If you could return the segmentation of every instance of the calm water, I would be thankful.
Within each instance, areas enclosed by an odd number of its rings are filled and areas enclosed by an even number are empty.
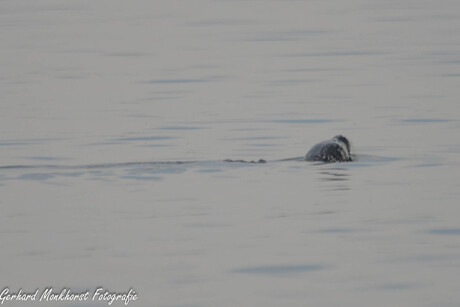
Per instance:
[[[75,290],[93,290],[100,286],[119,292],[134,288],[140,298],[130,306],[459,306],[460,244],[460,1],[258,1],[201,0],[197,1],[5,1],[0,2],[0,219],[0,287],[14,291],[69,287]],[[340,133],[350,138],[360,159],[353,163],[327,164],[275,160],[303,156],[312,145]],[[260,160],[269,160],[266,164],[224,163],[224,159]],[[57,306],[94,306],[92,302],[52,303]],[[37,306],[41,303],[8,302],[7,306]]]

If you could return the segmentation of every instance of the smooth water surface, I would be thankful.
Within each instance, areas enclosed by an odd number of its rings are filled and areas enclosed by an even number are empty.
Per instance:
[[[6,0],[0,2],[0,209],[0,288],[29,290],[48,287],[94,290],[99,285],[118,293],[134,287],[140,298],[130,306],[459,306],[460,246],[460,106],[460,1],[300,1],[263,0],[241,1],[215,0],[183,1],[26,1]],[[339,133],[352,140],[359,161],[336,164],[309,163],[290,158],[304,156],[310,147]],[[53,302],[57,306],[94,306],[94,302]],[[256,161],[264,158],[268,163],[226,163],[225,159]],[[10,306],[40,306],[46,303],[5,302]]]

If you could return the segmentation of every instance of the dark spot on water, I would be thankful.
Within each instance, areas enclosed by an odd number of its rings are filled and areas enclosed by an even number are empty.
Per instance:
[[[235,273],[256,274],[269,275],[287,275],[322,270],[326,268],[324,265],[275,265],[271,266],[261,266],[247,267],[233,270],[232,272]]]
[[[441,228],[439,229],[433,229],[429,231],[429,233],[439,235],[460,235],[460,228]]]

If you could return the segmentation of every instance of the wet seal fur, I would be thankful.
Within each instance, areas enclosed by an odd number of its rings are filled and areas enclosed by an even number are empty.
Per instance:
[[[304,161],[318,161],[327,163],[342,162],[348,162],[353,161],[357,158],[352,152],[352,147],[348,139],[341,135],[337,135],[331,139],[320,143],[313,146],[304,157],[293,158],[280,160],[275,160],[278,161],[303,160]],[[268,162],[263,159],[257,161],[251,160],[253,161],[225,159],[224,162],[242,163],[257,164],[263,164]]]
[[[311,148],[305,156],[305,161],[320,161],[328,163],[337,162],[349,162],[354,160],[355,156],[351,152],[351,147],[350,143],[347,138],[341,135],[337,135],[330,140],[325,141],[315,145]]]

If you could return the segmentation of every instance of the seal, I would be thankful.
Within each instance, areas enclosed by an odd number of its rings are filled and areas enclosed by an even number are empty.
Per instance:
[[[354,156],[351,152],[351,147],[350,143],[347,138],[341,135],[337,135],[330,140],[325,141],[315,145],[309,150],[305,157],[304,161],[320,161],[328,163],[337,162],[348,162],[354,160]]]

